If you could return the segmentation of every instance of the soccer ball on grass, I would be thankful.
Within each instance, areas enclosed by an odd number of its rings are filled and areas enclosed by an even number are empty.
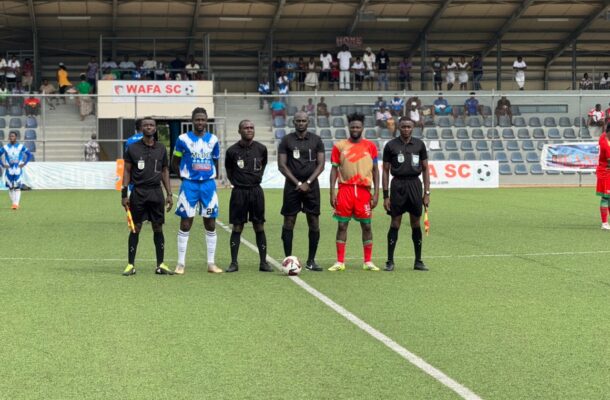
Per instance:
[[[297,257],[293,256],[288,256],[282,261],[281,265],[281,269],[284,274],[291,276],[295,276],[300,274],[302,268],[300,263]]]

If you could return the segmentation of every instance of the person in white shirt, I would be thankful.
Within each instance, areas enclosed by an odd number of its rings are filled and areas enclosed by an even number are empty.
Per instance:
[[[605,72],[600,80],[599,85],[599,89],[608,89],[610,85],[610,78],[608,74],[608,72]]]
[[[358,90],[362,90],[362,84],[365,74],[365,64],[362,62],[360,57],[357,57],[355,62],[353,63],[351,68],[354,72],[355,78],[355,89]]]
[[[366,69],[366,73],[364,79],[368,81],[368,90],[372,90],[374,77],[375,75],[374,71],[374,67],[376,64],[376,56],[372,51],[370,47],[367,47],[363,56],[363,61],[365,65]]]
[[[120,62],[119,67],[121,70],[121,76],[124,80],[126,76],[132,74],[132,71],[136,69],[136,64],[129,60],[129,56],[125,54],[124,59],[124,60]]]
[[[7,63],[5,58],[4,57],[0,57],[0,82],[4,82],[5,78],[5,74],[6,74],[5,70],[7,66]]]
[[[108,57],[102,64],[101,66],[102,70],[111,69],[115,69],[117,68],[117,64],[110,58],[112,57]]]
[[[516,61],[514,61],[513,65],[513,69],[515,72],[515,80],[519,88],[519,90],[524,90],[525,78],[525,71],[527,68],[527,66],[525,62],[521,56],[519,56]]]
[[[352,55],[347,45],[343,44],[341,51],[337,54],[337,58],[339,61],[340,77],[340,81],[339,90],[350,90],[350,67],[351,63]]]
[[[17,81],[17,75],[19,74],[21,65],[19,61],[14,53],[9,61],[8,60],[6,71],[6,80],[8,88],[14,87]]]
[[[200,66],[195,60],[193,56],[191,56],[188,64],[186,65],[185,69],[189,80],[196,80],[199,72]]]
[[[452,57],[449,57],[448,61],[445,68],[446,68],[447,72],[446,78],[447,84],[447,90],[451,91],[453,87],[456,79],[455,73],[458,68],[457,64],[455,62]]]
[[[157,69],[157,63],[153,58],[151,54],[143,63],[142,65],[143,75],[144,75],[149,79],[154,79],[155,72],[153,71]]]
[[[460,90],[467,90],[468,82],[469,79],[468,72],[470,65],[465,59],[466,58],[462,56],[457,64],[459,72],[458,78],[460,85]]]
[[[323,50],[320,56],[320,59],[322,66],[319,76],[319,81],[321,82],[325,80],[327,81],[327,88],[328,88],[330,77],[331,64],[333,60],[332,55],[325,50]]]

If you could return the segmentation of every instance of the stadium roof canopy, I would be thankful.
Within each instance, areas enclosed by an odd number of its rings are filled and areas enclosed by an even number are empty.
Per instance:
[[[32,48],[35,41],[41,54],[97,54],[101,37],[157,38],[156,49],[185,54],[196,45],[204,34],[208,33],[211,55],[254,54],[271,44],[274,52],[313,53],[325,48],[335,50],[337,37],[349,36],[362,38],[363,47],[384,48],[393,52],[419,54],[424,43],[427,54],[493,54],[499,38],[504,53],[544,56],[553,61],[571,47],[575,40],[579,54],[609,55],[610,23],[607,16],[610,0],[571,1],[567,0],[497,0],[493,1],[445,0],[410,1],[406,0],[378,0],[316,1],[303,0],[247,1],[208,1],[56,0],[38,0],[0,2],[0,49]],[[151,40],[133,40],[118,45],[117,51],[150,51]]]

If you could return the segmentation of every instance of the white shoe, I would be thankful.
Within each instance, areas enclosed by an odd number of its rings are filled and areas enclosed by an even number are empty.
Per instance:
[[[608,223],[602,223],[601,228],[603,230],[610,230],[610,224]]]
[[[174,273],[178,275],[183,275],[185,272],[185,266],[181,264],[177,264],[176,268],[175,269]]]

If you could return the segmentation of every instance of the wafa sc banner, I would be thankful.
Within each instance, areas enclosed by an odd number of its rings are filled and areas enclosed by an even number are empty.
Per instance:
[[[541,153],[541,166],[544,170],[567,171],[594,172],[598,163],[599,151],[599,147],[598,143],[586,142],[578,143],[545,144]]]

